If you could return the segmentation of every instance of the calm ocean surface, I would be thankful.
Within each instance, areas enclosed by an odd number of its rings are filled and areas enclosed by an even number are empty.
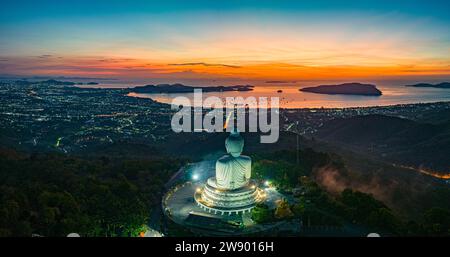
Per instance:
[[[291,84],[283,83],[277,84],[267,83],[253,84],[255,87],[253,91],[239,92],[234,91],[226,92],[217,92],[203,93],[203,98],[210,96],[216,96],[220,98],[224,101],[226,97],[235,97],[240,96],[245,98],[252,96],[257,98],[262,97],[279,97],[280,108],[337,108],[354,107],[383,106],[399,104],[440,102],[443,101],[450,101],[450,89],[428,88],[405,87],[402,83],[395,85],[392,83],[375,83],[382,92],[383,96],[363,96],[318,94],[298,91],[298,89],[303,87],[324,84],[320,83],[314,82],[300,85],[296,83]],[[156,101],[170,104],[175,97],[180,96],[188,97],[193,104],[193,93],[173,94],[137,94],[133,93],[128,95],[132,97],[150,98]],[[129,85],[125,86],[116,84],[112,85],[102,84],[92,87],[132,87],[137,85]],[[282,89],[281,93],[276,92]],[[330,82],[325,84],[334,84]]]
[[[321,107],[328,108],[361,107],[374,106],[382,106],[399,104],[418,103],[424,103],[446,101],[450,101],[450,89],[426,88],[419,88],[399,86],[376,86],[383,92],[383,96],[362,96],[340,95],[334,95],[318,94],[298,91],[299,86],[273,85],[266,85],[262,86],[255,86],[254,91],[238,92],[217,92],[203,93],[203,98],[210,96],[216,96],[224,100],[227,97],[235,97],[240,96],[245,98],[252,96],[257,98],[262,97],[279,97],[280,108],[319,108]],[[156,101],[164,103],[171,103],[173,98],[179,96],[183,96],[189,98],[193,104],[194,93],[174,94],[133,94],[129,96],[146,98],[150,98]],[[283,91],[277,94],[278,89]]]

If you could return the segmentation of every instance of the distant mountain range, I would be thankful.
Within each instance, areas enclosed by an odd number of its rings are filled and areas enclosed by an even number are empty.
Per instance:
[[[138,86],[133,88],[129,88],[130,92],[139,93],[190,93],[194,92],[194,89],[202,89],[203,92],[213,92],[236,91],[252,91],[254,86],[248,85],[222,86],[211,86],[203,87],[187,86],[182,84],[176,83],[178,84],[162,84],[154,85]]]
[[[120,79],[115,78],[111,78],[91,77],[67,76],[25,76],[21,75],[5,74],[0,74],[0,80],[30,80],[35,81],[56,80],[80,80],[87,81],[85,80],[92,81],[116,81]]]
[[[97,85],[100,83],[94,82],[89,82],[85,83],[79,82],[61,81],[53,79],[48,79],[50,80],[39,81],[19,80],[18,80],[14,82],[18,85],[34,85],[43,84],[57,86],[65,86],[84,85],[82,84],[91,85]]]
[[[421,123],[414,121],[395,117],[380,115],[367,115],[329,121],[317,132],[316,137],[329,142],[348,147],[356,151],[381,157],[387,160],[417,167],[424,167],[446,172],[450,171],[449,155],[450,151],[450,122],[448,121],[438,124]]]
[[[421,83],[409,85],[404,85],[407,87],[424,87],[441,88],[450,88],[450,82],[443,82],[441,83],[435,84],[425,83]]]
[[[312,87],[308,87],[299,89],[300,91],[307,92],[322,94],[337,94],[354,95],[377,96],[382,95],[382,92],[376,88],[376,86],[371,84],[351,83],[343,83],[345,84],[331,85],[321,85]]]

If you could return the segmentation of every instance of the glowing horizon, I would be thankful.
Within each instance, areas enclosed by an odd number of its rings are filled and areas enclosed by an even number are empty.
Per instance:
[[[423,6],[413,1],[417,6],[389,6],[385,3],[360,6],[354,3],[346,9],[331,1],[320,1],[329,3],[329,8],[320,11],[320,3],[315,6],[299,6],[293,3],[278,6],[270,2],[266,6],[230,4],[223,8],[200,3],[187,6],[176,1],[164,6],[137,1],[133,9],[120,2],[105,9],[106,2],[99,1],[94,4],[99,9],[95,16],[90,11],[90,3],[84,2],[68,5],[42,2],[47,9],[30,11],[17,9],[20,4],[16,2],[7,3],[1,14],[0,37],[0,75],[39,76],[76,76],[80,77],[162,79],[183,81],[187,79],[208,80],[303,80],[336,79],[366,79],[382,77],[411,77],[424,78],[431,77],[450,78],[450,21],[439,13],[442,3]],[[52,10],[49,4],[57,5]],[[24,17],[18,15],[23,11]]]

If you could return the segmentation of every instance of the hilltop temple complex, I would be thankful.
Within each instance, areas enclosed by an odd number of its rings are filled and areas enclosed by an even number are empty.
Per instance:
[[[209,235],[234,235],[255,233],[272,228],[272,226],[256,224],[252,219],[252,210],[257,204],[264,203],[274,208],[276,201],[282,197],[276,190],[267,188],[267,186],[263,189],[259,187],[260,181],[252,180],[252,159],[248,156],[242,155],[244,140],[235,125],[225,141],[226,154],[218,158],[191,164],[181,169],[178,173],[178,182],[172,185],[162,200],[163,211],[166,217],[173,222],[197,233]],[[233,124],[238,124],[236,119]]]

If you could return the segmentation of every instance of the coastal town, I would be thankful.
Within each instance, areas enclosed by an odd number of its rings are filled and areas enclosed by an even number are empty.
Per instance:
[[[175,111],[171,109],[170,105],[156,102],[150,99],[127,96],[127,91],[123,89],[93,88],[83,88],[52,81],[24,84],[19,81],[5,81],[0,83],[0,124],[2,132],[3,141],[18,149],[58,151],[65,153],[80,152],[87,148],[111,144],[118,140],[128,140],[148,144],[162,143],[174,134],[170,126],[171,118]],[[312,136],[324,123],[337,118],[345,118],[364,115],[378,114],[428,122],[440,122],[440,118],[432,115],[441,111],[450,110],[450,102],[438,102],[440,103],[404,104],[388,106],[344,108],[320,108],[280,109],[280,131],[290,131],[306,136]]]

